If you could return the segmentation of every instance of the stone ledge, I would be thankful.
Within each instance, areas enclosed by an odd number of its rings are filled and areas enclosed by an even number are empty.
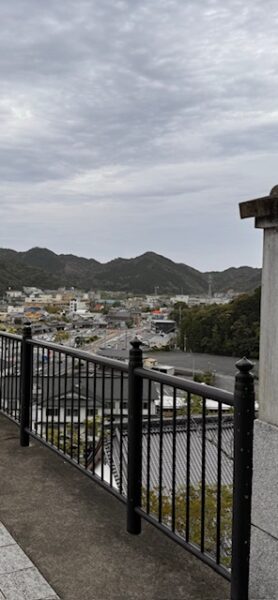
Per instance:
[[[274,219],[278,217],[278,187],[277,185],[272,188],[269,195],[243,202],[239,204],[240,215],[241,219],[255,217],[255,219],[267,218],[268,221]]]
[[[59,600],[56,594],[34,565],[19,546],[1,522],[0,524],[0,600]]]
[[[252,504],[252,523],[268,533],[278,540],[278,427],[256,419],[254,426],[254,462],[253,481]]]

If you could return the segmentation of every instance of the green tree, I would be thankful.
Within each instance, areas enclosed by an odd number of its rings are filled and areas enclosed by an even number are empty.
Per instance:
[[[218,354],[222,354],[258,358],[259,350],[260,316],[260,287],[254,293],[241,295],[226,305],[220,305],[198,306],[189,308],[185,305],[175,305],[171,317],[177,320],[179,324],[178,342],[179,348],[184,349],[184,341],[186,336],[186,345],[191,351]]]
[[[100,416],[96,414],[95,421],[92,417],[86,420],[85,419],[83,423],[86,429],[87,426],[87,432],[88,436],[93,437],[95,431],[95,435],[96,439],[99,439],[101,434],[101,428],[102,420]]]
[[[195,373],[193,379],[195,382],[202,383],[206,383],[204,384],[213,386],[215,383],[215,374],[209,370],[201,373]]]
[[[56,343],[60,343],[69,340],[70,336],[68,332],[64,331],[59,331],[55,334],[54,338],[54,342]]]
[[[57,306],[55,305],[49,304],[45,306],[45,310],[50,314],[55,314],[55,315],[59,313],[61,309]]]
[[[48,427],[48,431],[46,439],[54,446],[62,451],[65,449],[65,453],[82,464],[84,461],[84,441],[81,435],[78,441],[78,433],[76,429],[69,424],[66,427],[66,431],[64,434],[64,427],[62,423],[59,431],[57,427],[55,427],[52,432],[52,427],[50,424]],[[78,459],[78,444],[79,446],[79,462]]]
[[[181,486],[176,490],[175,497],[175,520],[173,524],[172,517],[173,497],[171,493],[164,489],[162,493],[162,523],[166,526],[170,528],[174,527],[176,533],[184,539],[186,534],[186,518],[187,500],[186,487]],[[221,492],[220,544],[221,564],[229,568],[231,561],[232,510],[232,485],[221,485]],[[205,489],[205,551],[215,557],[216,553],[217,531],[217,489],[216,485],[207,485]],[[189,542],[200,547],[201,541],[201,517],[202,495],[202,488],[201,483],[194,486],[190,484],[189,491],[189,513],[190,519],[189,532]],[[149,509],[151,515],[157,518],[159,513],[159,492],[158,488],[153,488],[149,494]],[[146,511],[148,497],[145,487],[142,493],[142,508]]]

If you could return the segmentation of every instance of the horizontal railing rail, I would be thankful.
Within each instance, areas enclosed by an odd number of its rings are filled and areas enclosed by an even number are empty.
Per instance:
[[[222,402],[230,406],[234,406],[234,396],[231,392],[202,383],[201,384],[191,380],[158,372],[148,368],[135,368],[135,374],[145,379],[147,379],[185,391],[194,394],[214,400],[218,402]]]
[[[118,360],[108,358],[90,353],[77,349],[54,343],[46,342],[35,338],[31,338],[28,342],[31,346],[41,347],[49,351],[62,353],[66,354],[71,357],[93,363],[97,363],[104,366],[117,369],[117,368],[124,372],[128,373],[128,364]]]
[[[10,333],[2,331],[0,332],[1,338],[5,339],[5,338],[9,340],[20,341],[22,340],[22,336],[17,334]]]
[[[248,600],[253,423],[254,417],[254,394],[253,377],[249,372],[253,365],[245,359],[237,363],[238,371],[235,382],[235,394],[211,386],[143,367],[141,344],[138,340],[133,340],[128,363],[88,353],[81,350],[32,338],[31,329],[26,327],[22,337],[0,332],[0,411],[19,424],[21,445],[28,445],[31,436],[64,458],[127,505],[127,528],[130,533],[140,534],[142,518],[151,523],[173,540],[191,552],[232,583],[232,600]]]

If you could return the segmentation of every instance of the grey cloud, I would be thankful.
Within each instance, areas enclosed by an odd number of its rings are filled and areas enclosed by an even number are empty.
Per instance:
[[[44,244],[62,245],[62,240],[77,240],[76,221],[82,237],[84,210],[108,233],[110,258],[120,253],[119,244],[126,235],[126,255],[133,254],[135,225],[127,232],[125,214],[138,216],[138,208],[153,205],[151,218],[157,217],[164,235],[165,251],[182,260],[182,245],[177,243],[175,231],[196,205],[195,222],[199,227],[199,213],[215,215],[224,202],[229,212],[221,215],[223,231],[227,214],[234,215],[236,202],[243,194],[264,193],[275,183],[276,171],[271,157],[277,148],[278,114],[275,109],[278,86],[276,34],[278,15],[276,2],[268,0],[268,11],[260,0],[250,0],[243,5],[240,0],[190,0],[141,0],[91,0],[40,3],[36,0],[12,0],[0,6],[0,15],[3,34],[0,38],[0,71],[1,83],[0,188],[3,204],[17,205],[17,220],[25,219],[28,205],[38,228],[40,203],[53,203],[60,220],[67,206],[66,230]],[[160,241],[157,233],[153,234],[148,213],[140,220],[144,233],[145,250]],[[201,253],[204,241],[196,251],[193,219],[187,233],[187,245],[192,239],[192,251]],[[121,218],[117,220],[117,236],[113,232],[115,214],[121,205]],[[236,180],[232,195],[223,195],[222,190]],[[40,227],[48,235],[49,212]],[[261,162],[263,175],[253,174],[252,168]],[[236,253],[239,246],[229,239],[229,252]],[[29,246],[38,239],[34,231],[29,237]],[[103,253],[99,239],[96,257]],[[107,216],[107,205],[111,212],[111,224]],[[13,232],[9,222],[11,241]],[[86,254],[90,254],[89,242]]]
[[[242,127],[241,130],[230,131],[226,136],[215,136],[215,140],[219,146],[219,152],[227,151],[230,154],[237,155],[250,152],[250,149],[255,148],[257,152],[267,152],[269,153],[278,152],[278,120],[270,124],[266,123],[257,125],[254,118],[254,124],[247,128]]]

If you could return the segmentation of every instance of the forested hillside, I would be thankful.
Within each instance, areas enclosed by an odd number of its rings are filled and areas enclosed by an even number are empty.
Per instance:
[[[89,259],[71,255],[57,254],[45,248],[33,248],[25,252],[21,252],[0,248],[0,291],[4,291],[8,287],[15,288],[24,286],[36,286],[44,289],[62,286],[86,289],[114,290],[139,294],[153,294],[156,288],[159,294],[208,294],[209,273],[203,273],[183,263],[177,263],[165,257],[153,252],[147,252],[135,258],[118,258],[106,263],[101,263],[93,259]],[[232,288],[236,291],[249,291],[260,285],[261,269],[249,267],[240,267],[212,273],[212,284],[213,292],[226,291]]]
[[[183,350],[185,345],[187,351],[258,358],[259,354],[260,305],[261,289],[257,288],[253,293],[243,294],[228,304],[224,305],[200,306],[189,308],[185,305],[175,305],[172,315],[179,324],[180,321],[179,345]]]

